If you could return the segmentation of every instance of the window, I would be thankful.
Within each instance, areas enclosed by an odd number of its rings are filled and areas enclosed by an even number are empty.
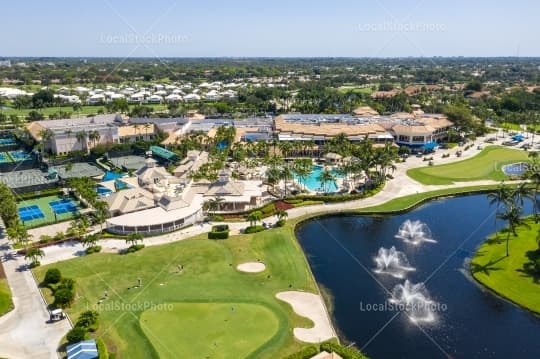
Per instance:
[[[413,138],[412,142],[424,142],[424,136],[413,136]]]
[[[410,139],[409,136],[400,135],[399,137],[399,141],[402,142],[409,142]]]

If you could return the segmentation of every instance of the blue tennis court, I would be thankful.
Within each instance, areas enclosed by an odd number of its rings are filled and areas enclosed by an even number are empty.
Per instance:
[[[45,215],[37,205],[33,205],[31,206],[23,207],[18,209],[20,219],[24,222],[30,221],[32,220],[45,218]]]
[[[72,200],[68,199],[61,199],[63,200],[54,201],[49,203],[49,205],[53,210],[56,214],[60,214],[77,212],[78,211],[78,207],[77,206]]]

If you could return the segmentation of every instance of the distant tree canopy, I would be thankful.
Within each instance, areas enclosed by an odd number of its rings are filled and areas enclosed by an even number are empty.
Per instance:
[[[37,109],[52,106],[54,103],[54,93],[50,90],[40,90],[33,95],[31,99],[32,107]]]
[[[473,92],[482,91],[483,86],[481,81],[477,80],[473,80],[466,84],[465,88],[464,88],[466,92]]]
[[[390,91],[394,89],[395,88],[393,84],[389,83],[381,83],[378,88],[380,92],[381,91]]]

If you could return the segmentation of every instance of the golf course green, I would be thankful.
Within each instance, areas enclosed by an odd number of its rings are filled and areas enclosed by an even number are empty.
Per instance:
[[[456,182],[463,182],[485,180],[490,180],[501,181],[509,178],[502,172],[502,166],[509,164],[528,160],[528,153],[522,150],[512,149],[496,146],[489,146],[472,158],[465,160],[448,164],[417,168],[411,169],[407,171],[407,175],[413,179],[425,185],[445,185],[452,184]]]
[[[40,282],[49,268],[58,268],[64,277],[76,278],[77,301],[66,311],[75,319],[85,310],[97,310],[100,315],[100,326],[95,336],[103,339],[111,352],[117,352],[117,358],[148,358],[171,357],[171,353],[186,353],[185,358],[197,358],[189,353],[215,353],[210,357],[229,358],[280,358],[297,351],[306,345],[293,338],[292,327],[310,328],[314,325],[309,319],[297,316],[289,305],[276,299],[274,294],[288,290],[302,290],[317,293],[316,286],[304,256],[294,237],[292,225],[251,235],[241,235],[218,241],[206,239],[206,235],[165,245],[148,247],[138,252],[126,255],[112,254],[95,254],[34,269],[36,276]],[[236,270],[238,264],[258,260],[266,264],[266,271],[259,273],[243,273]],[[44,296],[52,303],[51,292],[43,287]],[[137,288],[137,278],[142,280],[141,288]],[[109,297],[100,303],[106,290]],[[231,307],[235,308],[234,313],[228,311]],[[215,352],[216,345],[221,349]],[[197,327],[191,326],[196,321]]]
[[[142,313],[140,320],[143,331],[153,344],[161,359],[172,358],[239,358],[256,357],[255,352],[273,337],[280,327],[278,317],[269,309],[262,305],[242,303],[171,303],[166,310],[148,310]],[[170,348],[175,348],[172,352]]]

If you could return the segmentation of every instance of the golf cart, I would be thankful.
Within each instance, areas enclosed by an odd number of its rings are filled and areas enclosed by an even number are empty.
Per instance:
[[[50,312],[50,321],[53,322],[62,320],[66,318],[66,314],[64,313],[62,309],[58,308],[51,311]]]

